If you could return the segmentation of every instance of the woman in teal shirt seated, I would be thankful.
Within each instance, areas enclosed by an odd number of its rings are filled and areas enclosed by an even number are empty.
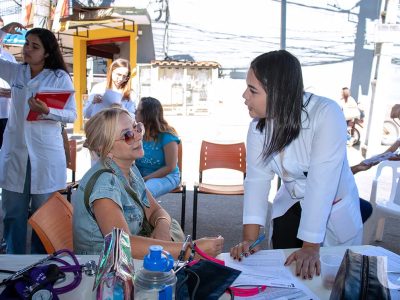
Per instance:
[[[164,118],[163,113],[163,108],[159,100],[151,97],[143,97],[140,101],[136,111],[136,121],[144,123],[145,129],[145,135],[143,141],[144,157],[136,160],[135,163],[145,181],[147,188],[152,194],[156,198],[169,192],[177,187],[180,182],[180,173],[177,165],[178,159],[178,146],[180,140],[176,131]]]

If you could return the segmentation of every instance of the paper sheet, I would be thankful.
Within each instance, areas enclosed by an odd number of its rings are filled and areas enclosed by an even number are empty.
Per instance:
[[[223,253],[222,258],[227,266],[234,268],[243,272],[238,277],[231,286],[248,286],[267,285],[268,287],[266,291],[255,296],[243,298],[252,300],[261,299],[318,299],[301,281],[294,277],[289,269],[284,266],[285,256],[283,250],[272,250],[264,251],[262,250],[242,260],[241,262],[233,260],[228,253]],[[240,297],[235,297],[235,299],[243,299]]]
[[[118,92],[113,91],[109,89],[108,88],[102,96],[102,102],[93,104],[92,115],[93,116],[99,112],[104,109],[110,108],[113,105],[120,105],[122,100],[122,94]]]

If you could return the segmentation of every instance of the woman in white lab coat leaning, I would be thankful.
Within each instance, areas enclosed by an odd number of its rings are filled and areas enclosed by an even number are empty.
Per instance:
[[[262,54],[253,60],[247,75],[247,88],[243,95],[250,115],[253,119],[248,130],[247,143],[247,170],[245,184],[243,219],[243,241],[231,249],[231,256],[238,260],[259,250],[260,246],[249,250],[250,246],[260,234],[260,226],[264,226],[267,218],[268,195],[273,177],[276,173],[282,180],[282,184],[273,202],[272,211],[272,244],[274,248],[300,248],[287,258],[286,265],[296,261],[296,273],[304,278],[311,278],[320,272],[319,249],[321,245],[327,246],[360,244],[362,237],[362,225],[358,192],[353,175],[348,164],[346,150],[346,122],[338,105],[332,100],[309,93],[304,92],[301,67],[296,57],[283,49]]]
[[[72,82],[67,70],[57,41],[53,33],[47,29],[35,28],[27,32],[26,41],[22,49],[24,64],[13,63],[0,59],[0,77],[10,84],[12,93],[11,110],[4,136],[3,146],[0,152],[0,186],[2,190],[2,205],[4,213],[4,236],[7,246],[7,253],[25,254],[27,227],[27,222],[29,207],[32,213],[41,206],[53,192],[66,187],[66,161],[61,132],[61,123],[75,122],[76,114],[75,98],[71,95],[63,109],[50,108],[42,101],[33,97],[38,91],[56,89],[73,90]],[[10,23],[2,28],[0,32],[0,41],[8,33],[15,33],[15,29],[22,26],[17,23]],[[36,235],[32,235],[32,253],[42,253],[44,249]],[[30,110],[40,113],[40,121],[27,121],[27,115]]]

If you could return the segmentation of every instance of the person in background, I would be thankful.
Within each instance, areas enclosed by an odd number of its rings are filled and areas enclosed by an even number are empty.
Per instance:
[[[348,131],[348,135],[347,137],[348,141],[347,144],[351,147],[354,143],[354,138],[352,138],[354,134],[354,128],[356,120],[356,119],[361,120],[364,116],[361,119],[361,110],[359,109],[357,101],[351,96],[350,91],[348,87],[343,87],[342,89],[341,98],[339,104],[342,110],[346,120],[347,124]]]
[[[169,192],[178,186],[180,182],[180,173],[177,165],[178,159],[178,144],[181,142],[176,131],[164,118],[162,105],[159,100],[151,97],[145,97],[140,100],[136,113],[136,120],[143,123],[145,127],[145,133],[143,142],[144,154],[142,158],[137,159],[135,163],[144,179],[147,188],[152,194],[156,198]]]
[[[6,126],[9,114],[10,107],[11,93],[10,85],[2,79],[0,79],[0,150],[3,143],[3,136]],[[0,59],[7,60],[15,63],[16,61],[13,55],[8,52],[0,44]],[[1,29],[4,25],[3,20],[0,15],[0,27]]]
[[[101,82],[93,86],[84,108],[84,117],[89,118],[99,111],[100,105],[103,101],[103,97],[106,91],[107,90],[111,90],[120,94],[121,94],[121,98],[120,106],[124,108],[134,117],[136,109],[135,103],[134,94],[131,88],[131,67],[129,61],[121,58],[116,60],[108,67],[106,81]]]
[[[349,123],[349,121],[356,118],[360,118],[360,112],[358,108],[358,104],[356,100],[352,97],[350,91],[348,87],[343,87],[342,90],[340,102],[340,106],[345,116],[347,122],[348,122],[348,126],[352,126]]]
[[[182,244],[181,242],[172,242],[170,233],[171,217],[158,203],[146,188],[143,179],[134,163],[139,158],[143,156],[142,140],[144,131],[143,124],[137,123],[126,110],[119,108],[111,108],[100,111],[85,124],[86,143],[89,150],[97,152],[100,160],[90,168],[80,181],[76,197],[72,199],[74,210],[73,223],[74,251],[78,254],[97,254],[102,251],[104,236],[110,232],[115,227],[121,228],[130,235],[132,257],[141,259],[147,254],[149,245],[159,244],[176,258],[179,254]],[[215,256],[221,253],[224,241],[222,237],[215,238],[205,238],[197,240],[196,244],[208,254]],[[143,227],[144,217],[155,227],[150,237],[138,236]],[[99,170],[105,168],[113,172],[102,172],[92,185],[92,176]],[[88,206],[85,205],[85,193],[89,195],[87,198]],[[92,186],[92,190],[85,191],[88,187]]]
[[[24,254],[26,250],[27,230],[27,222],[29,209],[33,213],[46,201],[53,192],[65,188],[67,179],[66,172],[66,161],[61,130],[61,122],[67,123],[74,122],[76,115],[75,99],[72,94],[62,110],[48,107],[46,103],[34,97],[38,91],[56,89],[73,90],[73,85],[65,64],[56,38],[51,31],[41,28],[33,28],[26,33],[26,39],[22,52],[24,63],[19,64],[0,59],[0,77],[10,85],[12,98],[10,114],[4,136],[3,146],[0,152],[0,165],[2,169],[0,173],[0,186],[2,190],[2,206],[4,214],[4,236],[7,246],[7,253]],[[34,232],[32,233],[31,253],[45,253],[44,247]],[[1,28],[0,37],[8,33],[14,33],[23,26],[18,23],[11,23]],[[30,110],[39,113],[39,121],[27,121],[27,115]]]
[[[400,119],[400,104],[396,104],[392,107],[391,111],[390,116],[392,119],[396,118]]]
[[[297,58],[285,50],[279,50],[262,54],[253,60],[247,75],[247,87],[243,95],[250,115],[253,119],[249,127],[247,139],[247,167],[244,185],[243,230],[242,242],[232,248],[230,254],[235,259],[241,259],[259,250],[260,245],[250,252],[248,247],[260,236],[260,227],[264,226],[267,219],[268,197],[272,179],[276,173],[282,180],[282,184],[273,201],[272,220],[272,244],[274,248],[300,248],[292,253],[286,260],[285,265],[296,262],[296,274],[305,279],[320,274],[319,252],[321,244],[325,246],[350,245],[361,244],[363,228],[361,217],[358,190],[347,160],[346,141],[346,124],[342,112],[336,102],[304,91],[301,66]]]

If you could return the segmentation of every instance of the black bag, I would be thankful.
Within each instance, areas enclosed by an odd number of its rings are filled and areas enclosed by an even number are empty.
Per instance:
[[[388,284],[386,268],[386,263],[382,257],[364,255],[352,252],[350,249],[347,249],[337,274],[335,280],[330,297],[330,300],[339,300],[355,299],[359,300],[374,299],[387,300],[391,299]]]
[[[196,263],[190,266],[187,266],[181,269],[177,274],[178,282],[177,282],[175,299],[178,300],[195,299],[204,300],[219,299],[230,286],[239,275],[242,272],[208,260],[201,259]]]

